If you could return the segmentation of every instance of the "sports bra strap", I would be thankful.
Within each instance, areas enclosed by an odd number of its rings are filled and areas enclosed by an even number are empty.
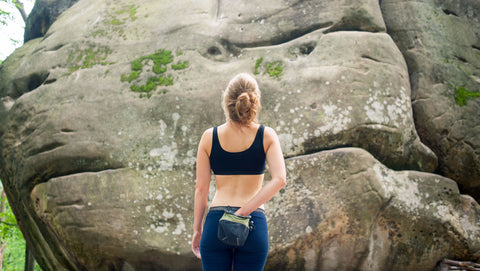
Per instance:
[[[264,130],[264,126],[261,124],[257,131],[254,141],[248,149],[240,152],[229,152],[224,150],[221,146],[219,140],[217,127],[213,127],[213,132],[212,147],[210,157],[210,162],[211,168],[216,175],[256,175],[263,174],[265,170],[266,158],[263,144]]]

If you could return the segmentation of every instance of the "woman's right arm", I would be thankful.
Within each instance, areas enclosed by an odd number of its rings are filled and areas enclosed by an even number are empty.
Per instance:
[[[210,129],[205,131],[200,141],[197,153],[196,178],[195,198],[194,207],[194,222],[193,227],[192,250],[197,258],[201,258],[199,249],[202,232],[202,224],[208,202],[208,198],[211,175],[211,170],[209,158],[209,150],[211,149],[212,139],[212,130]]]
[[[264,145],[266,148],[266,160],[268,164],[271,177],[271,180],[265,184],[259,192],[243,206],[235,212],[235,214],[244,216],[248,215],[263,204],[269,200],[286,185],[286,172],[285,163],[278,136],[272,128],[266,127],[265,130],[264,141]]]

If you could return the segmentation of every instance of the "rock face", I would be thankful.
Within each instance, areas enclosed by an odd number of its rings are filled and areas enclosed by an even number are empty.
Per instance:
[[[438,173],[453,179],[459,183],[461,190],[473,195],[476,199],[480,199],[480,132],[479,119],[480,101],[479,97],[480,81],[480,2],[475,0],[459,1],[447,1],[425,0],[420,1],[400,0],[382,0],[382,8],[388,30],[405,57],[409,67],[415,123],[422,140],[435,152],[439,159]]]
[[[364,150],[353,148],[345,148],[292,158],[287,161],[288,172],[291,184],[268,205],[270,223],[274,225],[270,230],[272,251],[267,270],[434,270],[436,264],[446,255],[457,258],[478,258],[480,250],[480,219],[477,215],[480,207],[470,196],[460,195],[456,183],[449,179],[437,175],[413,171],[392,171],[381,164]],[[469,249],[457,250],[461,247]]]
[[[53,22],[58,18],[58,16],[79,0],[39,0],[35,1],[35,5],[28,17],[25,28],[24,37],[24,42],[37,38],[44,36]]]
[[[0,70],[0,177],[24,235],[37,260],[45,270],[199,270],[200,264],[190,251],[196,148],[202,131],[224,121],[220,105],[221,93],[232,76],[245,71],[256,75],[262,91],[263,110],[259,120],[277,131],[287,160],[289,181],[287,188],[268,204],[272,250],[267,265],[268,270],[430,270],[444,257],[475,261],[480,259],[479,206],[471,197],[460,195],[454,181],[432,173],[437,167],[437,155],[421,142],[415,128],[411,99],[412,68],[408,67],[396,41],[387,33],[382,10],[387,13],[388,1],[292,1],[173,1],[82,0],[63,13],[42,38],[29,41],[4,62]],[[478,100],[469,100],[467,106],[478,106]]]

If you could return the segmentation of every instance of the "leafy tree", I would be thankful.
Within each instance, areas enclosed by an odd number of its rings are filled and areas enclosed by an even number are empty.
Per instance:
[[[29,268],[26,268],[26,261],[25,257],[26,249],[26,244],[23,235],[18,227],[16,219],[8,203],[2,187],[0,187],[1,192],[0,207],[1,211],[0,216],[0,270],[9,271],[25,270],[29,269],[33,271],[33,267]],[[34,270],[42,270],[37,264]]]
[[[29,252],[22,234],[17,225],[16,220],[6,198],[2,186],[1,191],[0,212],[0,270],[20,270],[23,265],[27,271],[34,264],[31,264],[29,260],[25,260],[25,252],[28,256]],[[0,2],[4,2],[8,4],[13,4],[20,13],[24,22],[26,23],[27,17],[23,3],[19,0],[0,0]],[[8,25],[8,21],[12,19],[10,12],[0,9],[0,24],[4,25]],[[1,269],[3,264],[5,264],[5,268]],[[0,66],[4,61],[0,60]]]
[[[35,262],[29,251],[22,234],[17,225],[16,220],[6,198],[2,186],[1,190],[0,211],[0,270],[21,270],[22,264],[27,271],[34,270]],[[0,0],[2,2],[13,5],[20,13],[24,22],[26,23],[27,17],[23,2],[19,0]],[[8,21],[13,19],[12,14],[0,8],[0,25],[8,26]],[[4,269],[2,269],[2,264],[6,265]],[[4,61],[0,60],[0,66]],[[35,268],[36,270],[40,270],[40,268]],[[10,40],[15,43],[14,44],[18,42]]]
[[[3,270],[20,270],[24,267],[24,263],[25,241],[20,231],[17,226],[15,218],[5,198],[2,199],[4,206],[5,212],[0,213],[1,219],[0,230],[1,248],[2,258],[1,265],[3,266]]]
[[[26,14],[23,2],[19,0],[0,0],[0,2],[6,2],[4,3],[15,5],[15,6],[20,13],[24,22],[26,22],[27,18],[27,14]],[[11,14],[8,12],[0,9],[0,24],[7,25],[7,20],[10,19],[11,19]]]
[[[0,27],[2,32],[6,31],[5,28],[9,28],[13,25],[14,30],[20,26],[15,18],[19,16],[13,9],[17,9],[22,18],[23,21],[26,25],[27,18],[27,14],[25,10],[24,3],[30,4],[35,3],[35,0],[0,0]],[[21,45],[23,43],[15,38],[9,38],[9,42],[15,48]],[[4,40],[1,40],[2,43],[6,44]]]
[[[7,25],[7,20],[11,19],[11,14],[8,12],[1,9],[0,10],[0,24],[3,25]],[[7,2],[7,0],[0,0],[0,2]]]

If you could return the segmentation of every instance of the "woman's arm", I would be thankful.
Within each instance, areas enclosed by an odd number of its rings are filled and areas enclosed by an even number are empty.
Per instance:
[[[205,131],[200,141],[197,153],[196,180],[194,211],[193,237],[192,240],[192,250],[196,257],[201,258],[199,249],[202,232],[202,224],[208,202],[208,198],[211,175],[211,171],[209,157],[209,151],[211,148],[212,129]]]
[[[278,137],[274,130],[266,126],[265,130],[264,143],[266,147],[266,158],[272,179],[265,185],[262,188],[254,197],[243,206],[237,210],[235,214],[244,216],[248,215],[270,199],[286,185],[286,172],[284,159]]]

